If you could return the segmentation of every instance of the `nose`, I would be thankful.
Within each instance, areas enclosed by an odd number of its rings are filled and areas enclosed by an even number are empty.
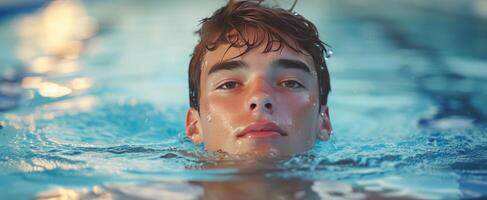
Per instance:
[[[272,112],[273,107],[272,102],[268,101],[267,98],[261,101],[257,100],[251,102],[250,105],[250,110],[253,111],[257,109],[264,109],[266,111]]]
[[[275,108],[271,94],[270,88],[264,83],[265,84],[259,84],[255,87],[253,89],[251,92],[250,98],[248,104],[248,109],[253,112],[260,111],[260,112],[264,112],[270,114],[275,110]]]

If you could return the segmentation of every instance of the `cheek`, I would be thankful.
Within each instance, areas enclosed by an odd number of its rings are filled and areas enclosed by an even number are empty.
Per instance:
[[[223,116],[221,117],[229,116],[233,115],[241,110],[241,105],[245,102],[243,102],[242,98],[234,97],[228,97],[217,95],[212,95],[208,96],[208,101],[212,103],[208,105],[208,111],[212,113],[214,115]]]
[[[205,110],[206,116],[202,116],[205,123],[208,128],[215,130],[221,131],[223,130],[228,131],[234,127],[232,125],[239,121],[242,115],[238,114],[242,112],[243,98],[237,98],[233,97],[231,98],[219,95],[208,95],[205,102],[210,102],[212,103],[207,103],[201,108]]]
[[[319,105],[318,104],[318,97],[308,94],[295,94],[293,95],[286,95],[285,97],[279,98],[279,116],[284,117],[280,121],[284,123],[292,126],[298,128],[311,127],[311,126],[315,120],[313,120],[317,114]]]

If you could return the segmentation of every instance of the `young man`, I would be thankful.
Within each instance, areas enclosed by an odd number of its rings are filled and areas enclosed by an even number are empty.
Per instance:
[[[235,155],[248,155],[260,157],[279,157],[304,152],[313,147],[316,139],[326,140],[330,137],[331,129],[327,104],[327,97],[330,90],[329,76],[324,57],[327,53],[324,43],[319,39],[316,27],[303,17],[290,11],[279,8],[272,8],[261,5],[261,1],[235,1],[231,0],[223,7],[217,10],[211,17],[203,19],[201,28],[198,32],[200,39],[193,52],[189,68],[190,107],[187,113],[186,124],[186,135],[196,144],[203,143],[208,152],[224,152]]]

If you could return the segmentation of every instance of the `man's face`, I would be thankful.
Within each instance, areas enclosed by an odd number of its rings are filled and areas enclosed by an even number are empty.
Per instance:
[[[233,154],[248,154],[258,156],[285,156],[306,151],[311,148],[317,138],[328,139],[331,128],[328,117],[327,106],[322,106],[321,111],[325,115],[320,114],[319,92],[317,75],[311,56],[298,53],[287,47],[279,51],[263,53],[264,45],[254,49],[239,57],[234,58],[242,53],[246,48],[228,48],[230,45],[221,45],[214,51],[208,51],[203,60],[200,84],[199,112],[192,108],[188,111],[187,120],[187,134],[194,143],[204,143],[206,149],[211,152],[221,151]]]

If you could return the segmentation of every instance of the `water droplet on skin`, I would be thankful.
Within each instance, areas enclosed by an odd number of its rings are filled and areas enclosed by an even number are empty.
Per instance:
[[[206,117],[207,121],[210,122],[211,122],[212,119],[211,114],[208,114]]]
[[[278,150],[274,148],[271,148],[269,151],[268,156],[272,158],[275,158],[280,157],[280,154]]]
[[[288,119],[283,120],[283,125],[289,126],[290,128],[294,128],[295,125],[292,119],[290,118],[286,118]]]
[[[236,136],[237,134],[241,132],[244,128],[245,127],[239,127],[235,128],[232,126],[230,127],[232,131],[232,134]]]
[[[332,50],[328,50],[325,55],[325,60],[327,60],[333,55],[333,51]]]

